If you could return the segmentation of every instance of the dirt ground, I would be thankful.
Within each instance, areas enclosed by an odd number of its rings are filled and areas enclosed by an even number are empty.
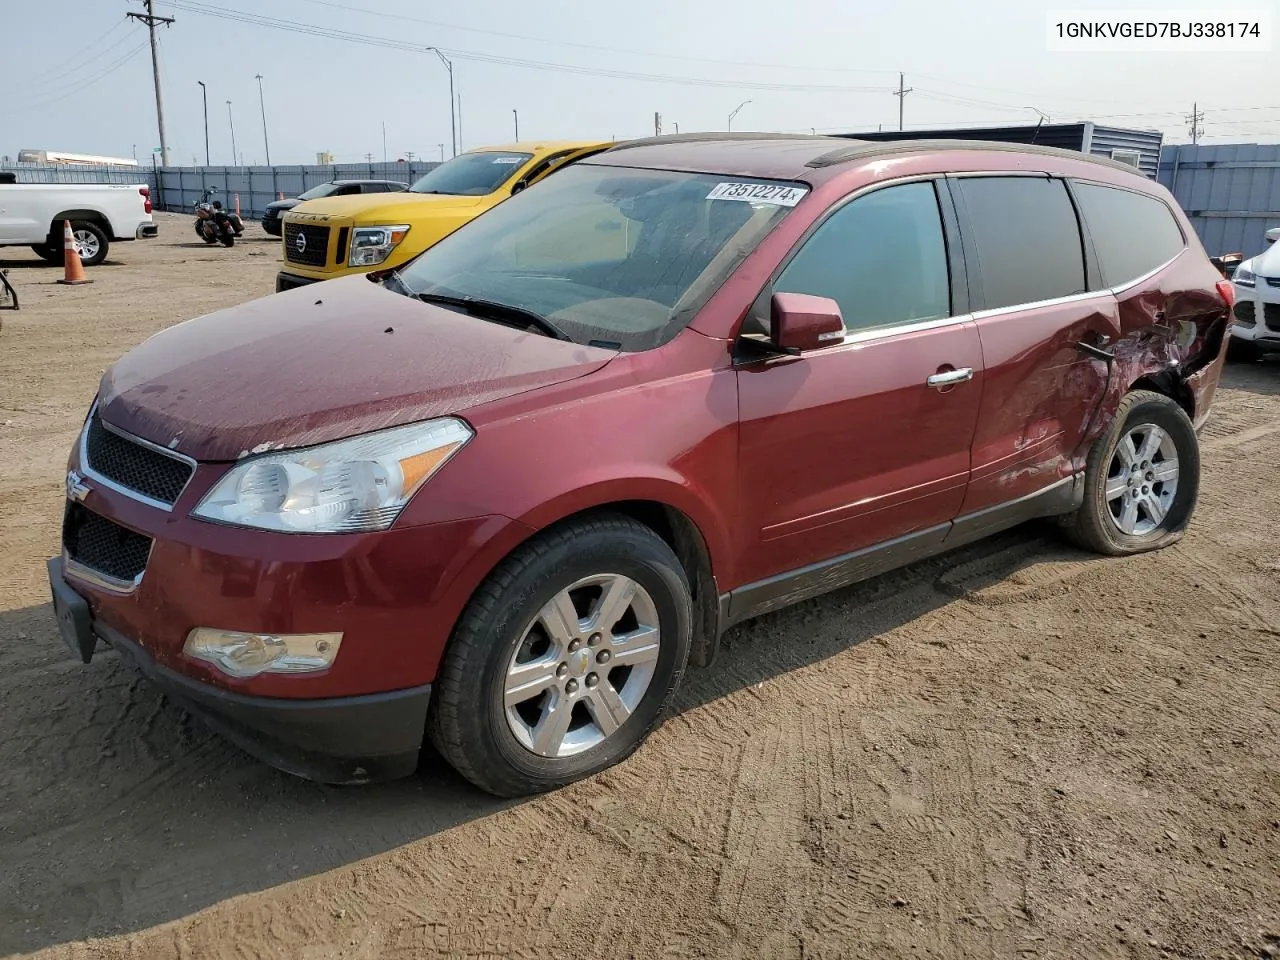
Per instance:
[[[1197,518],[1182,544],[1156,555],[1106,561],[1064,547],[1047,528],[1027,528],[734,629],[716,668],[690,673],[675,715],[630,761],[595,779],[535,800],[500,803],[471,789],[434,758],[414,778],[373,788],[329,789],[276,773],[214,737],[101,650],[88,668],[72,661],[59,641],[49,607],[43,560],[57,551],[65,458],[105,366],[163,326],[271,292],[279,246],[252,228],[233,251],[203,246],[183,216],[162,216],[160,240],[118,245],[87,287],[65,287],[27,250],[0,250],[24,304],[0,329],[0,955],[83,958],[677,957],[1280,957],[1280,540],[1280,361],[1230,368],[1203,439],[1205,472]]]

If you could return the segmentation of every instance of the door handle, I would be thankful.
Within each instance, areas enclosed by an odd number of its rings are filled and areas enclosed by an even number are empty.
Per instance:
[[[930,388],[941,388],[972,380],[974,375],[973,368],[959,368],[937,373],[928,377],[926,383]]]

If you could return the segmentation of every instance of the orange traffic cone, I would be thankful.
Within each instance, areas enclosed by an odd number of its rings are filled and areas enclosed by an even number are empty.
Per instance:
[[[56,282],[61,284],[74,285],[94,282],[87,278],[76,247],[70,221],[64,220],[64,278]]]

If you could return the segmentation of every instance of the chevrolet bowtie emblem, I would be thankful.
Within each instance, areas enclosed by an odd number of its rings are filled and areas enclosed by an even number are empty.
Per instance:
[[[66,480],[66,493],[69,500],[76,502],[81,502],[85,499],[89,492],[89,488],[83,481],[83,477],[76,470],[72,470],[67,473]]]

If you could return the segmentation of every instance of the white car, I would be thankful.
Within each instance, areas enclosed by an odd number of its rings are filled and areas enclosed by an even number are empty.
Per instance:
[[[102,184],[14,183],[11,177],[0,177],[0,246],[29,246],[44,259],[58,264],[64,257],[64,221],[70,220],[78,251],[84,264],[91,266],[103,262],[111,242],[156,237],[158,230],[153,218],[149,185],[143,184],[120,185]]]
[[[1267,230],[1266,237],[1268,247],[1263,253],[1241,263],[1237,268],[1232,279],[1236,300],[1233,322],[1230,328],[1229,350],[1233,357],[1244,360],[1253,360],[1268,352],[1275,351],[1280,352],[1280,242],[1280,227]]]

